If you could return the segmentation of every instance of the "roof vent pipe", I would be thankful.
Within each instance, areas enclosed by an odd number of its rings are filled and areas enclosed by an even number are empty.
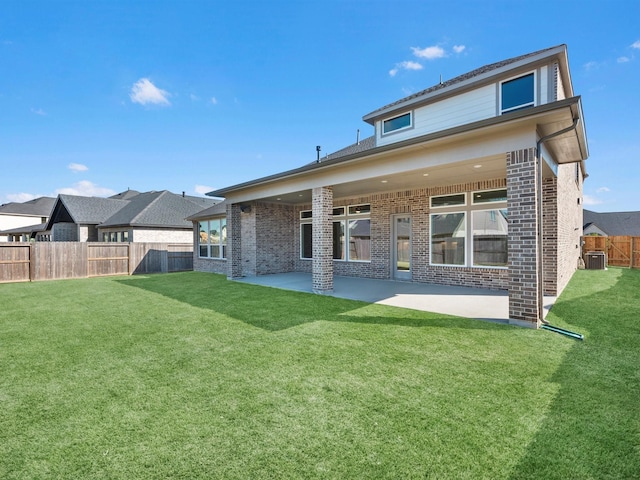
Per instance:
[[[321,147],[319,144],[317,147],[316,145],[317,159],[318,164],[320,161],[320,155]]]
[[[360,143],[360,129],[357,129],[357,142],[356,142],[358,146]]]

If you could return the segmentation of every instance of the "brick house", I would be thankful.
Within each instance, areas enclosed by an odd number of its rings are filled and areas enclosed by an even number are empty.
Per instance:
[[[128,190],[108,198],[79,196],[62,194],[56,198],[50,217],[46,225],[46,231],[50,232],[50,241],[111,242],[159,242],[192,243],[192,223],[186,217],[217,203],[214,199],[174,194],[166,190],[140,193],[134,190]]]
[[[225,202],[188,218],[194,222],[194,269],[225,274],[229,278],[287,272],[310,272],[315,293],[331,293],[334,275],[399,280],[508,290],[510,323],[537,328],[542,318],[542,295],[559,295],[578,266],[582,225],[582,188],[588,149],[580,97],[574,94],[565,44],[491,64],[401,99],[365,115],[362,119],[374,127],[375,135],[302,167],[210,192],[210,196],[225,197]]]

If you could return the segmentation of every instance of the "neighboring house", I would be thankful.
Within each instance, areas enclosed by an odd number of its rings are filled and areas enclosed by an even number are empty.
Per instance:
[[[130,190],[109,198],[90,197],[67,195],[58,195],[46,229],[51,232],[51,241],[77,241],[130,242],[161,242],[192,243],[192,223],[186,220],[188,216],[217,203],[214,199],[173,194],[167,190],[142,193]]]
[[[582,190],[588,149],[580,97],[574,94],[565,44],[488,65],[391,103],[362,117],[376,130],[374,135],[331,155],[295,169],[210,192],[211,196],[226,198],[224,204],[194,216],[194,269],[226,274],[228,278],[295,271],[311,273],[313,292],[331,293],[334,275],[400,280],[508,290],[511,323],[537,328],[543,316],[542,294],[557,295],[562,291],[579,265],[582,218]]]
[[[610,236],[636,236],[640,237],[640,212],[615,212],[599,213],[584,209],[584,216],[583,235]]]
[[[0,241],[28,241],[33,238],[39,232],[38,227],[47,222],[56,198],[48,197],[40,197],[23,203],[13,202],[0,205]]]

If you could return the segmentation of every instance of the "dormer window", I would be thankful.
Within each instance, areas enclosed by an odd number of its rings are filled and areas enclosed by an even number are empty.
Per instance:
[[[502,82],[500,86],[501,100],[501,114],[510,112],[534,106],[535,104],[535,77],[533,72],[526,75]]]
[[[412,127],[412,117],[411,112],[405,114],[394,117],[383,121],[383,134],[387,134],[401,130],[407,129]]]

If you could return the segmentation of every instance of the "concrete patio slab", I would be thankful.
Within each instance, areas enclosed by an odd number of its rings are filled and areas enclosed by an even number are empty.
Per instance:
[[[477,288],[461,287],[399,281],[335,276],[332,296],[386,305],[503,323],[508,323],[508,293],[503,290],[490,290]],[[297,291],[312,293],[312,277],[309,273],[293,272],[240,278],[235,280],[241,282]],[[555,301],[555,297],[545,297],[545,315]]]

